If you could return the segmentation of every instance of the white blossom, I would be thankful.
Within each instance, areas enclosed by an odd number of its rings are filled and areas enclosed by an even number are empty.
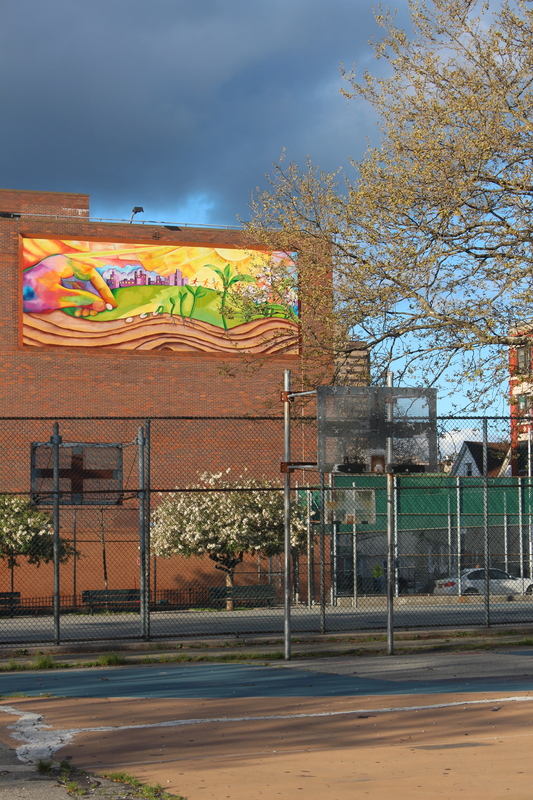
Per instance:
[[[23,555],[28,557],[30,563],[38,563],[42,560],[51,560],[53,549],[53,528],[50,514],[37,510],[29,498],[12,495],[0,495],[0,558],[7,558],[13,566],[17,557]]]
[[[223,558],[243,553],[260,551],[267,555],[272,555],[282,552],[284,541],[284,506],[283,491],[266,479],[259,479],[244,475],[230,481],[228,469],[225,473],[203,474],[199,476],[199,482],[188,489],[208,489],[217,491],[193,492],[183,491],[166,494],[152,515],[153,525],[151,535],[152,549],[155,555],[166,556],[177,554],[186,556],[207,554],[223,563]],[[296,502],[293,508],[291,530],[291,542],[293,547],[299,547],[305,539],[306,528],[305,515]],[[227,491],[238,488],[244,491]]]

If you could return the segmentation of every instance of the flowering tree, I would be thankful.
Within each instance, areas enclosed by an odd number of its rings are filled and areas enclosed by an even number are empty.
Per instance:
[[[11,573],[11,591],[14,591],[14,568],[18,565],[17,558],[21,556],[25,557],[29,563],[38,565],[42,562],[49,563],[53,558],[53,527],[50,513],[42,511],[36,508],[29,498],[11,495],[0,495],[0,558],[6,559]],[[60,546],[60,561],[66,560],[73,552],[72,547],[62,539]]]
[[[276,488],[271,481],[244,476],[230,481],[228,469],[225,473],[201,474],[198,483],[188,488],[196,491],[168,494],[152,515],[151,545],[154,554],[159,556],[184,555],[207,555],[215,564],[215,568],[226,573],[226,586],[234,587],[234,575],[237,565],[242,562],[245,552],[259,552],[269,557],[284,551],[284,504],[282,491],[267,491]],[[296,506],[291,517],[291,539],[293,547],[297,548],[305,542],[306,524],[303,509]],[[227,600],[227,608],[231,610],[233,601]]]

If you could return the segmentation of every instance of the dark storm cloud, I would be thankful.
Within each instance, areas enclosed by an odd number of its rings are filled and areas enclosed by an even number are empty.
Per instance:
[[[288,158],[302,163],[308,153],[321,168],[332,169],[361,154],[366,137],[376,129],[370,113],[360,102],[347,103],[340,95],[339,62],[368,61],[372,55],[366,41],[376,32],[370,4],[361,0],[140,0],[52,0],[21,0],[3,4],[0,37],[2,125],[0,129],[1,185],[8,188],[90,192],[93,214],[127,217],[133,205],[143,204],[147,218],[198,221],[233,224],[237,214],[246,216],[250,193],[286,147]],[[183,219],[184,211],[197,216]]]

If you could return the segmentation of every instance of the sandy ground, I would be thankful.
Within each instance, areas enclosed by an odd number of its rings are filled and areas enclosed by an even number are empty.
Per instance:
[[[356,798],[454,798],[461,793],[471,798],[524,800],[532,798],[533,692],[505,693],[474,693],[317,698],[257,698],[202,700],[98,698],[94,699],[14,698],[8,702],[18,713],[0,714],[0,739],[12,747],[22,744],[13,726],[19,712],[43,715],[37,728],[66,742],[54,752],[57,759],[71,759],[73,764],[96,773],[124,771],[150,784],[159,783],[168,791],[193,800],[293,800],[299,796],[312,800],[346,800]],[[511,701],[512,696],[529,699]]]

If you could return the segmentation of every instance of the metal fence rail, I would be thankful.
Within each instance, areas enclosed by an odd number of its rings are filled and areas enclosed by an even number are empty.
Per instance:
[[[273,417],[180,417],[145,419],[90,418],[57,420],[60,442],[53,442],[54,419],[0,419],[0,496],[30,498],[55,521],[60,545],[51,556],[27,555],[0,544],[0,640],[2,645],[80,641],[283,633],[284,554],[247,553],[237,568],[230,598],[223,575],[207,556],[155,556],[150,548],[151,515],[172,491],[192,495],[199,473],[229,471],[238,492],[244,476],[265,477],[271,483],[264,491],[282,494],[283,419]],[[510,436],[508,418],[439,418],[439,473],[394,475],[394,625],[398,628],[524,623],[533,622],[533,480],[531,476],[531,448],[526,440],[521,475],[512,477],[506,465]],[[325,475],[323,485],[317,472],[296,473],[292,486],[292,499],[307,519],[307,541],[291,554],[291,623],[293,633],[387,629],[387,477],[381,474]],[[291,421],[292,451],[300,461],[316,461],[316,422],[308,415]],[[483,476],[476,458],[484,433],[491,466]],[[469,460],[464,458],[464,442],[476,442]],[[110,445],[108,455],[87,445]]]

